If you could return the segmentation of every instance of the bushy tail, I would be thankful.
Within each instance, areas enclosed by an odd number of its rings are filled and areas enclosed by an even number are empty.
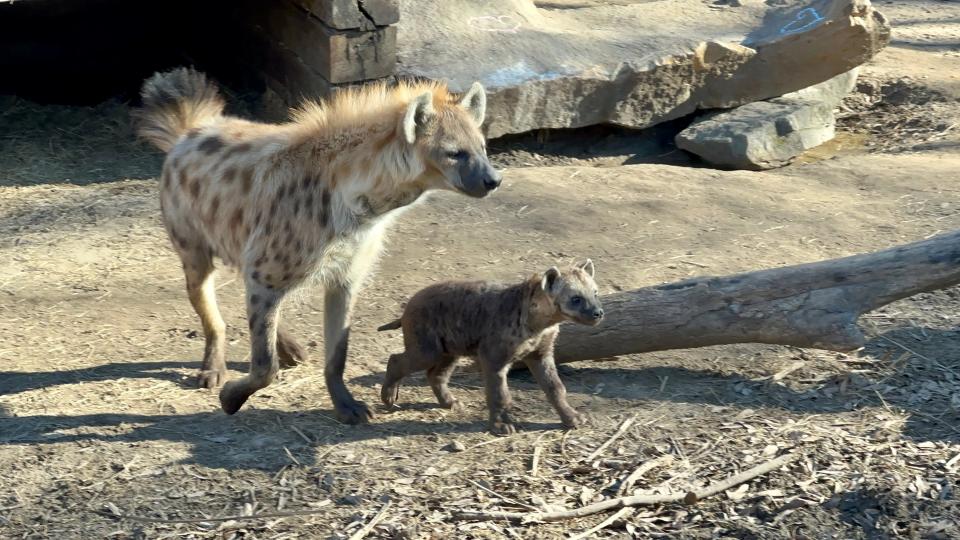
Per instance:
[[[138,134],[165,152],[169,151],[176,143],[182,135],[192,128],[211,121],[222,116],[225,105],[216,85],[203,74],[190,68],[178,68],[167,72],[155,74],[144,82],[141,92],[143,107],[134,113]]]
[[[389,323],[383,325],[377,328],[378,331],[382,331],[393,330],[401,328],[401,319],[397,319]]]

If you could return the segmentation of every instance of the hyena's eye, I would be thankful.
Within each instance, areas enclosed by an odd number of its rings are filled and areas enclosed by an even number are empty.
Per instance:
[[[577,307],[581,305],[583,298],[580,296],[575,296],[571,298],[570,302],[573,307]]]
[[[446,156],[451,159],[459,161],[467,159],[468,153],[464,150],[460,150],[456,151],[448,151]]]

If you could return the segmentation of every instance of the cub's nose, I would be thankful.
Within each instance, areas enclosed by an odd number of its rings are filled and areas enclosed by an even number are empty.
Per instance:
[[[597,309],[593,310],[592,315],[593,319],[598,321],[602,319],[604,317],[604,313],[603,309]]]

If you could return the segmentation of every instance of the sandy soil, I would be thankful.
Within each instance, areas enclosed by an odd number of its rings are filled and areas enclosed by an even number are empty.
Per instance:
[[[587,530],[609,515],[549,524],[454,521],[454,510],[568,508],[614,496],[637,465],[666,454],[674,461],[640,476],[629,494],[693,490],[786,451],[803,455],[794,464],[694,506],[670,505],[640,508],[595,534],[607,538],[960,538],[957,472],[960,467],[960,288],[914,296],[862,318],[871,342],[855,355],[749,344],[624,357],[610,362],[562,366],[571,402],[591,418],[586,428],[564,433],[535,383],[522,372],[510,379],[525,430],[509,438],[486,435],[482,391],[475,375],[458,376],[455,391],[468,407],[459,413],[437,409],[421,376],[403,387],[400,410],[382,411],[370,426],[343,426],[333,420],[322,379],[322,312],[316,291],[303,291],[287,316],[310,350],[314,361],[287,371],[233,418],[220,413],[215,394],[193,388],[203,337],[182,288],[182,274],[160,226],[155,181],[161,157],[132,139],[125,105],[110,102],[93,108],[40,106],[9,97],[0,100],[0,165],[0,538],[347,538],[389,504],[371,538],[562,538]],[[507,168],[505,186],[484,202],[445,194],[409,213],[391,235],[390,250],[358,305],[347,382],[360,399],[376,403],[386,356],[400,348],[400,335],[375,332],[413,292],[433,281],[455,277],[511,278],[583,255],[595,259],[602,291],[611,292],[703,274],[720,274],[835,257],[892,246],[960,227],[960,101],[960,3],[902,0],[878,3],[895,25],[895,43],[864,69],[862,83],[844,104],[841,136],[790,167],[769,173],[723,172],[705,168],[662,141],[669,128],[644,135],[614,130],[540,134],[493,142],[498,163]],[[221,272],[219,296],[230,333],[229,359],[236,376],[245,369],[247,345],[239,284],[231,272]],[[174,520],[279,512],[305,515],[189,523]],[[585,460],[629,418],[633,425],[596,458]],[[119,515],[153,518],[160,522],[117,519]]]

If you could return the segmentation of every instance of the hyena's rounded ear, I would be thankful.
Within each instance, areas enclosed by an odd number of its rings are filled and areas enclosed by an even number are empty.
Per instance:
[[[595,271],[594,262],[589,258],[582,262],[578,264],[577,267],[587,273],[591,278],[594,277]]]
[[[460,106],[467,110],[476,122],[478,126],[483,124],[485,118],[486,106],[486,96],[484,88],[480,82],[474,82],[460,101]]]
[[[435,112],[432,104],[433,98],[432,92],[425,92],[410,102],[403,119],[402,128],[404,138],[408,144],[415,144],[418,135],[423,133],[425,128],[434,116]]]
[[[557,267],[552,267],[543,273],[541,284],[541,288],[549,294],[554,295],[556,291],[555,291],[560,279],[560,272]]]

